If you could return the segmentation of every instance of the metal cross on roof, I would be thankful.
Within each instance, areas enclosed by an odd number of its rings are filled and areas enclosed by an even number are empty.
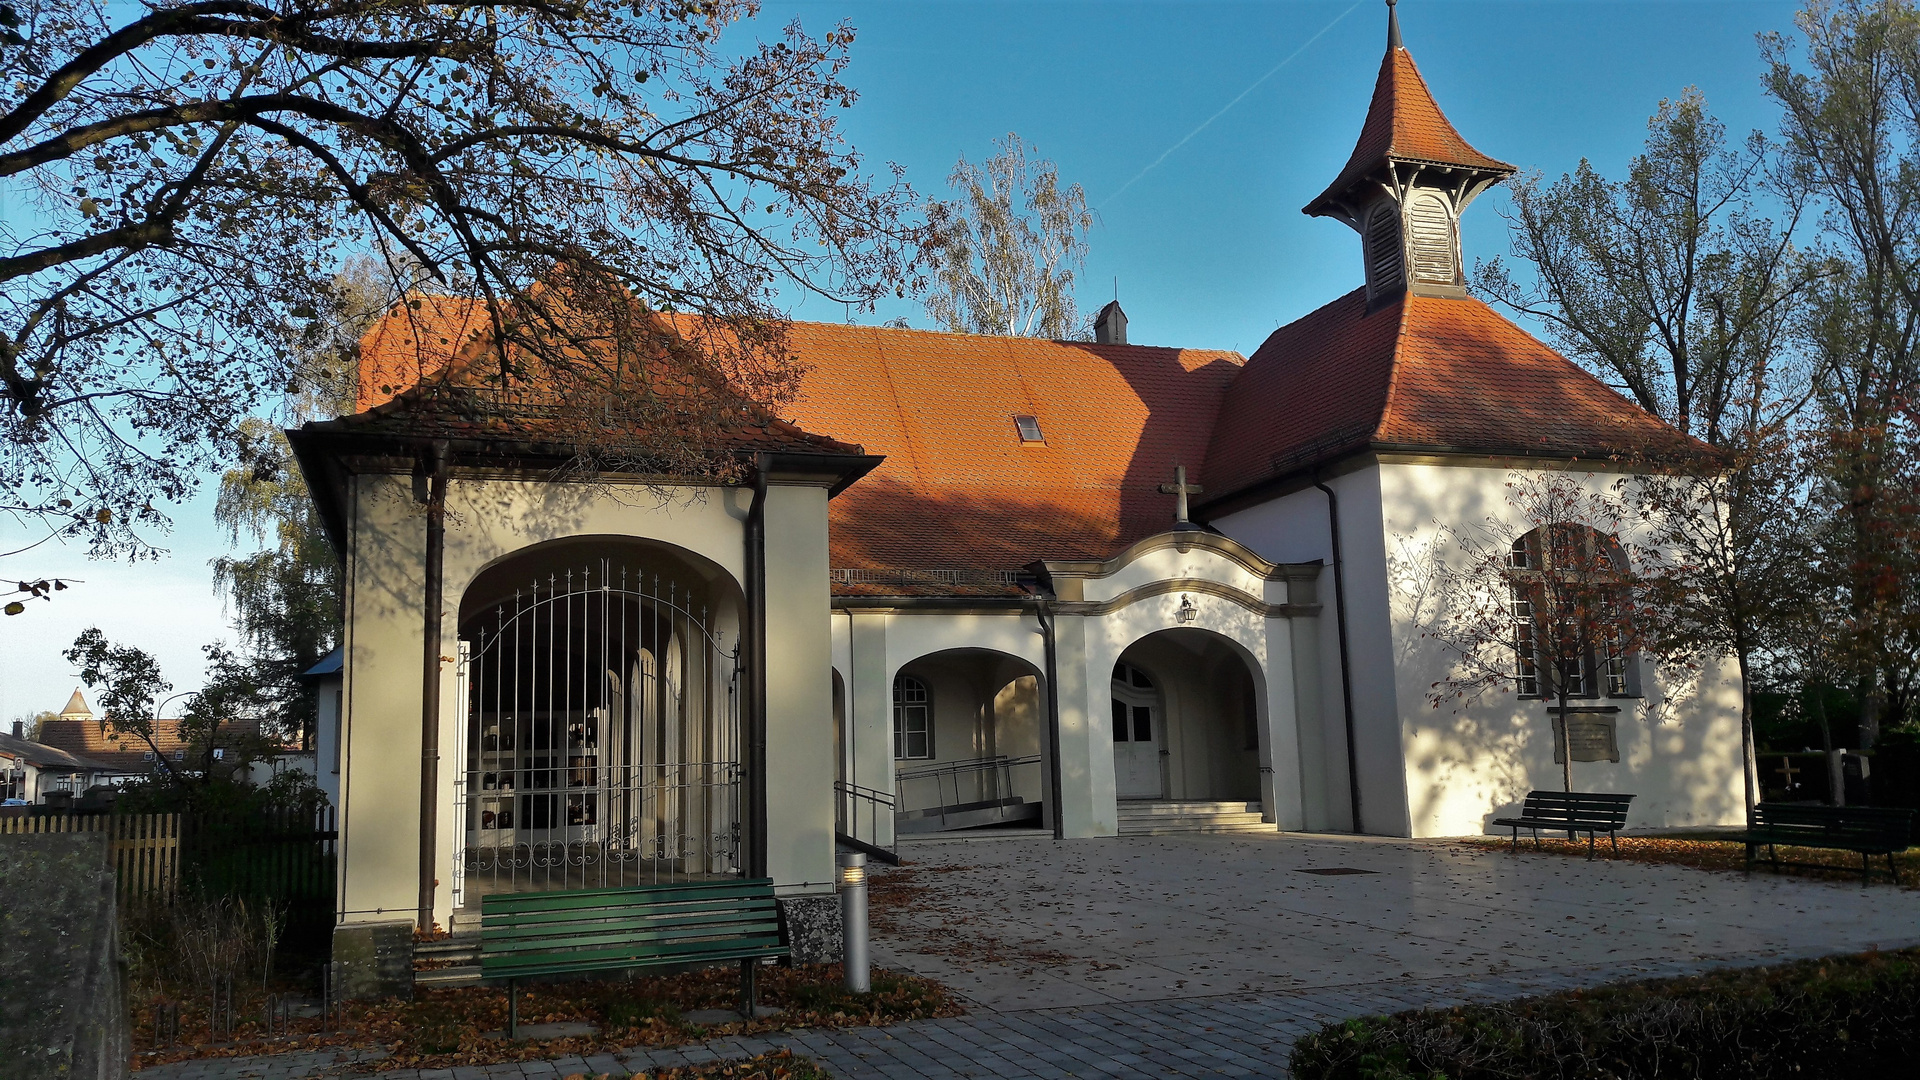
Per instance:
[[[1204,488],[1197,484],[1188,484],[1184,465],[1175,465],[1175,482],[1171,484],[1161,484],[1158,489],[1161,493],[1174,494],[1176,498],[1176,526],[1185,526],[1190,524],[1188,495],[1204,493]]]

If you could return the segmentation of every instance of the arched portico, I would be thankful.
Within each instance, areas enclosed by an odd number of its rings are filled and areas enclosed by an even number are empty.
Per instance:
[[[1129,645],[1115,663],[1109,683],[1117,801],[1149,802],[1261,804],[1260,770],[1263,710],[1254,665],[1231,640],[1208,630],[1182,626],[1155,632]]]
[[[1047,724],[1044,673],[1021,657],[988,649],[963,647],[921,655],[897,666],[891,681],[890,745],[893,768],[897,832],[907,834],[998,827],[1038,827],[1046,822]]]

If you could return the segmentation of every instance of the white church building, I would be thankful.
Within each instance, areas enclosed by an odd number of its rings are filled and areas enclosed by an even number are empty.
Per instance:
[[[290,433],[346,570],[344,661],[319,756],[339,764],[341,922],[412,921],[423,902],[443,924],[487,891],[572,888],[727,873],[772,877],[785,896],[831,892],[836,834],[885,847],[902,835],[961,829],[1043,829],[1064,840],[1162,830],[1355,831],[1397,838],[1479,834],[1532,790],[1562,784],[1552,700],[1509,694],[1438,708],[1428,698],[1448,666],[1411,611],[1395,561],[1449,527],[1509,517],[1513,476],[1556,469],[1597,487],[1613,484],[1649,452],[1691,448],[1684,438],[1466,293],[1458,238],[1462,211],[1514,169],[1470,147],[1435,104],[1394,28],[1353,156],[1304,211],[1354,228],[1366,256],[1363,285],[1276,331],[1252,354],[1128,344],[1124,314],[1109,304],[1092,343],[795,323],[788,343],[809,371],[791,415],[731,431],[727,447],[750,465],[746,482],[656,493],[658,485],[566,482],[528,433],[473,422],[445,404],[417,357],[461,348],[481,322],[467,304],[435,300],[390,314],[364,341],[360,412]],[[1630,827],[1721,824],[1743,813],[1737,683],[1725,664],[1667,688],[1649,663],[1627,656],[1633,679],[1586,679],[1574,756],[1580,789],[1634,793]],[[444,525],[422,509],[444,491]]]

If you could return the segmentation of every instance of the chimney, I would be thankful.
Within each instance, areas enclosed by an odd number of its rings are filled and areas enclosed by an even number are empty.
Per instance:
[[[1127,345],[1127,319],[1117,300],[1110,302],[1101,309],[1094,321],[1095,343]]]
[[[12,733],[14,738],[24,738],[24,722],[17,719],[13,721],[13,729]]]

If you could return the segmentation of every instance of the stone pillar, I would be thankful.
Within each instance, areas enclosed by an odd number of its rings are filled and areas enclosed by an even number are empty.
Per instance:
[[[1293,626],[1287,617],[1268,618],[1264,670],[1255,673],[1263,682],[1264,715],[1260,749],[1263,819],[1286,831],[1301,830],[1305,823],[1301,781],[1302,774],[1297,700],[1293,663]]]
[[[361,1000],[394,998],[410,1000],[413,994],[413,920],[342,924],[335,928],[330,972],[335,1000]]]
[[[1117,836],[1117,813],[1111,732],[1090,713],[1092,701],[1085,619],[1081,616],[1061,615],[1056,617],[1055,641],[1059,737],[1060,823],[1062,837]]]
[[[890,794],[894,792],[894,766],[892,740],[892,681],[887,650],[887,631],[892,611],[882,608],[850,610],[850,661],[846,688],[847,710],[847,733],[851,757],[850,782]],[[877,843],[884,847],[893,844],[893,821],[884,813],[879,815]],[[858,802],[855,809],[866,810]]]

